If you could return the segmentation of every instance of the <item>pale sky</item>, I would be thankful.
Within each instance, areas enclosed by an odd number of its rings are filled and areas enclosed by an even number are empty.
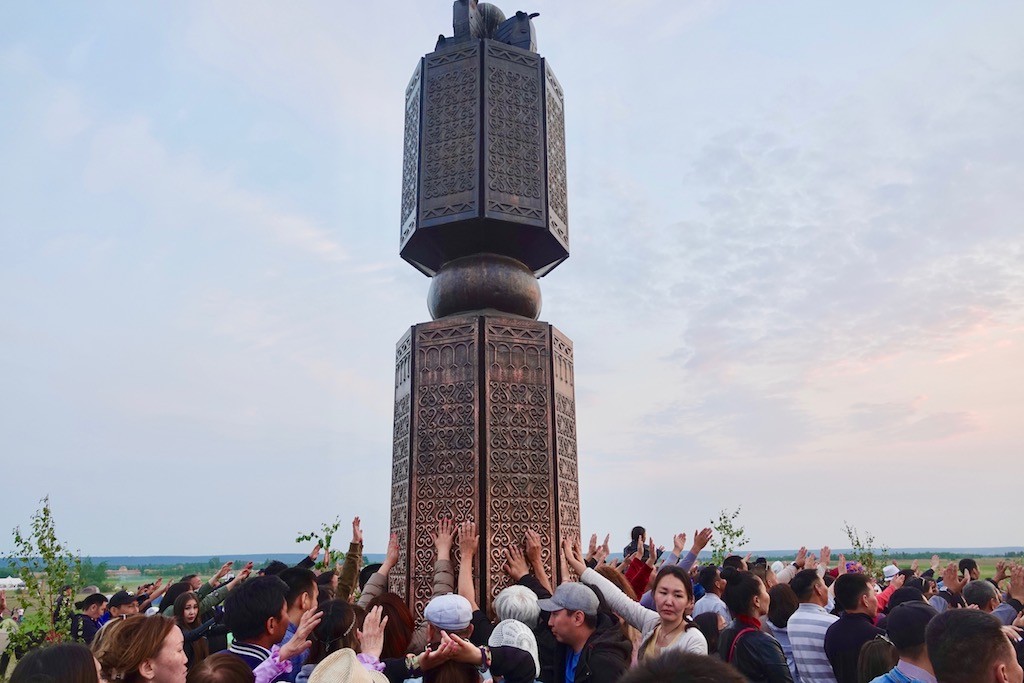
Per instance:
[[[844,519],[892,546],[1019,545],[1024,427],[1024,4],[1018,2],[693,2],[534,0],[502,9],[538,11],[538,45],[566,90],[571,258],[542,280],[543,316],[575,342],[582,515],[586,533],[611,531],[620,548],[633,524],[645,524],[659,543],[740,503],[752,548],[845,545]],[[394,345],[410,324],[426,321],[428,280],[398,258],[404,88],[418,60],[451,25],[450,1],[389,2],[5,3],[0,9],[0,523],[0,550],[48,493],[63,537],[87,554],[218,554],[299,551],[293,537],[329,518],[363,516],[369,552],[384,550],[388,525]]]

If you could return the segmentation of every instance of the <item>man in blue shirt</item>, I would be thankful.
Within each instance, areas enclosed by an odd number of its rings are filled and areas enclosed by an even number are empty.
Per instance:
[[[539,600],[539,605],[542,610],[549,613],[548,625],[559,645],[555,650],[556,664],[554,668],[555,678],[551,683],[615,683],[629,667],[633,647],[622,633],[617,622],[609,615],[598,611],[599,603],[598,597],[590,587],[581,583],[573,582],[560,584],[550,598]]]

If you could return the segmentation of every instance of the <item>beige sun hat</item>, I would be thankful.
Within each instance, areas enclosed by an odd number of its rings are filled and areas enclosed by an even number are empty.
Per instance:
[[[316,665],[308,680],[309,683],[389,683],[387,677],[381,672],[367,670],[357,659],[356,653],[352,649],[347,648],[334,652]]]

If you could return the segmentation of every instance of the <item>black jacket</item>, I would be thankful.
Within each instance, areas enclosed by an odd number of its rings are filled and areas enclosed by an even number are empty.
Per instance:
[[[729,655],[737,636],[746,626],[738,621],[734,621],[720,634],[719,645],[719,655],[722,660],[728,662],[753,683],[793,683],[792,675],[781,646],[776,639],[769,634],[762,631],[748,631],[742,635],[736,645],[731,662],[729,660]]]
[[[555,649],[553,676],[552,683],[615,683],[630,666],[632,651],[632,644],[623,634],[617,620],[604,613],[599,613],[597,627],[582,649],[576,669],[574,681],[565,681],[565,663],[570,648],[566,645],[559,643]]]
[[[864,614],[845,613],[827,629],[824,641],[824,649],[835,674],[838,683],[858,683],[858,664],[860,649],[864,644],[884,632],[875,626],[872,618]]]

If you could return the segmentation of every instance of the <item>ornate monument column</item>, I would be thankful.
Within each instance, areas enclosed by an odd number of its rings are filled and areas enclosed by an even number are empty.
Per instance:
[[[432,279],[427,302],[434,321],[414,325],[397,344],[391,526],[402,546],[401,560],[391,574],[391,590],[407,596],[414,611],[421,614],[432,588],[434,551],[429,535],[441,516],[478,522],[481,537],[476,569],[477,585],[482,602],[508,584],[502,570],[505,548],[521,544],[528,527],[540,533],[548,575],[558,580],[558,539],[565,534],[579,534],[579,518],[572,343],[555,328],[538,320],[542,300],[538,281],[569,256],[563,92],[546,61],[537,54],[532,15],[521,12],[508,19],[495,6],[473,0],[455,0],[453,37],[440,37],[435,50],[421,59],[407,88],[400,256]]]

